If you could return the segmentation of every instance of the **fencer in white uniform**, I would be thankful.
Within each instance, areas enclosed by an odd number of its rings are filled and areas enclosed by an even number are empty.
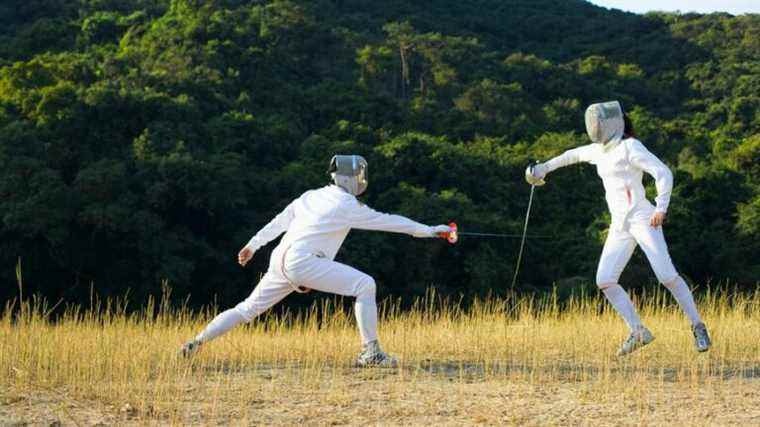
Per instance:
[[[604,185],[606,201],[611,215],[610,229],[599,262],[596,278],[597,285],[629,326],[631,333],[618,352],[619,356],[627,354],[651,342],[654,338],[650,331],[644,327],[627,293],[619,284],[619,278],[637,245],[643,250],[658,280],[670,291],[690,320],[697,350],[706,351],[710,346],[710,338],[697,310],[691,291],[672,263],[663,233],[662,226],[669,205],[673,181],[672,172],[633,135],[632,126],[618,101],[607,102],[592,105],[586,110],[585,119],[587,132],[593,143],[570,150],[544,163],[529,166],[526,172],[526,180],[533,185],[542,185],[546,175],[558,168],[581,162],[594,164]],[[647,199],[642,181],[644,171],[654,178],[657,191],[656,207]]]
[[[291,203],[244,246],[238,256],[240,265],[245,266],[257,250],[285,232],[283,237],[271,256],[268,270],[248,298],[234,307],[216,316],[200,334],[182,346],[181,353],[187,356],[193,354],[202,345],[226,332],[240,323],[249,322],[267,310],[292,292],[304,292],[315,290],[341,295],[355,297],[355,314],[362,342],[362,350],[357,361],[360,366],[394,366],[397,360],[383,352],[378,342],[377,327],[376,285],[372,276],[333,260],[351,228],[403,233],[422,238],[436,237],[451,230],[445,225],[430,227],[401,216],[377,212],[355,198],[367,189],[367,162],[360,156],[333,156],[329,170],[334,184],[306,192]]]

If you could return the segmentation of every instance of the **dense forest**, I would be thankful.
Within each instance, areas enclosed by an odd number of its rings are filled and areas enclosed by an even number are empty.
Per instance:
[[[582,117],[587,104],[618,98],[630,115],[642,142],[672,168],[676,181],[665,233],[677,268],[696,287],[725,282],[750,288],[760,281],[760,15],[633,14],[600,8],[580,0],[274,0],[6,0],[0,6],[0,301],[17,296],[16,269],[23,275],[25,293],[38,292],[54,301],[87,302],[91,288],[101,296],[126,294],[138,302],[169,284],[175,297],[197,306],[213,300],[225,305],[242,299],[265,269],[273,244],[261,250],[245,271],[235,263],[238,249],[301,191],[327,184],[326,168],[333,153],[359,153],[370,161],[370,189],[361,199],[377,210],[399,213],[431,225],[456,220],[462,230],[520,234],[530,188],[522,178],[526,165],[588,142]],[[376,232],[353,231],[337,258],[375,276],[382,296],[410,298],[433,286],[444,296],[502,294],[510,287],[520,239],[462,238],[458,244]],[[528,240],[518,287],[522,291],[590,289],[609,219],[600,182],[592,165],[582,165],[557,171],[535,195],[529,233],[555,238]],[[655,286],[655,278],[639,250],[621,279],[627,287]]]

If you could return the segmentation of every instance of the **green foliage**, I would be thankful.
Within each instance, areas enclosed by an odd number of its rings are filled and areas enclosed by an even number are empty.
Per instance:
[[[327,183],[325,170],[332,153],[363,153],[370,162],[370,190],[365,202],[380,210],[400,213],[430,224],[456,220],[463,230],[520,233],[529,189],[521,179],[526,164],[586,143],[582,112],[589,102],[621,99],[644,143],[674,169],[676,181],[667,234],[677,268],[694,280],[729,279],[744,283],[757,282],[760,271],[760,22],[759,16],[650,14],[641,16],[602,9],[580,0],[495,1],[243,0],[18,0],[0,4],[0,265],[12,266],[22,257],[28,282],[53,299],[85,300],[91,282],[102,294],[123,294],[129,288],[136,299],[158,292],[162,279],[170,279],[177,297],[204,304],[218,295],[226,305],[244,296],[267,265],[268,247],[255,256],[253,268],[242,271],[233,263],[238,248],[300,192]],[[519,241],[463,238],[457,246],[387,234],[355,232],[338,258],[376,276],[383,294],[422,294],[431,283],[444,293],[469,295],[504,292],[511,279]],[[529,240],[519,287],[527,291],[548,290],[555,283],[591,282],[609,219],[594,168],[582,166],[556,172],[547,186],[536,191],[530,233],[555,236],[554,240]],[[643,258],[637,256],[623,278],[631,286],[653,281]],[[14,273],[8,268],[0,277],[10,284]],[[0,298],[12,296],[7,286]]]

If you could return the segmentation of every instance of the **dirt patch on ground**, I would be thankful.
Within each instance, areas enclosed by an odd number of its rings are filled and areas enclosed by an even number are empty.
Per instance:
[[[327,424],[334,425],[469,425],[473,424],[528,425],[590,425],[601,426],[640,425],[760,425],[760,379],[755,377],[717,378],[712,377],[694,378],[688,381],[668,381],[667,375],[643,377],[632,383],[623,378],[595,378],[584,380],[544,379],[538,372],[532,379],[521,374],[520,378],[485,376],[474,367],[463,369],[452,363],[422,365],[414,369],[365,371],[347,368],[322,369],[319,373],[295,368],[272,368],[232,372],[196,372],[191,383],[176,384],[176,392],[147,404],[143,402],[106,402],[99,399],[71,399],[66,390],[3,391],[0,402],[0,425],[102,425],[206,425],[210,424],[267,425]]]

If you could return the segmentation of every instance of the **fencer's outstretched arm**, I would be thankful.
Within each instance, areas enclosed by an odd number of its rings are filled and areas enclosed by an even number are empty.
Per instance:
[[[646,148],[640,141],[634,139],[630,141],[629,152],[629,160],[633,165],[646,172],[654,178],[657,191],[656,202],[656,211],[662,213],[666,213],[670,202],[673,184],[673,176],[671,171],[662,161],[649,151]]]
[[[555,170],[563,167],[582,162],[586,162],[590,160],[590,156],[591,146],[587,145],[565,151],[562,155],[557,156],[546,162],[539,165],[537,172],[541,173],[542,177]]]
[[[444,226],[446,229],[428,226],[399,215],[395,215],[378,212],[361,203],[357,200],[355,203],[351,203],[350,208],[346,211],[346,215],[351,227],[352,228],[409,234],[415,237],[435,237],[436,233],[449,231],[448,226]]]
[[[294,217],[294,203],[291,203],[280,213],[276,217],[260,230],[257,234],[252,237],[245,247],[255,252],[260,248],[276,238],[288,229]]]

